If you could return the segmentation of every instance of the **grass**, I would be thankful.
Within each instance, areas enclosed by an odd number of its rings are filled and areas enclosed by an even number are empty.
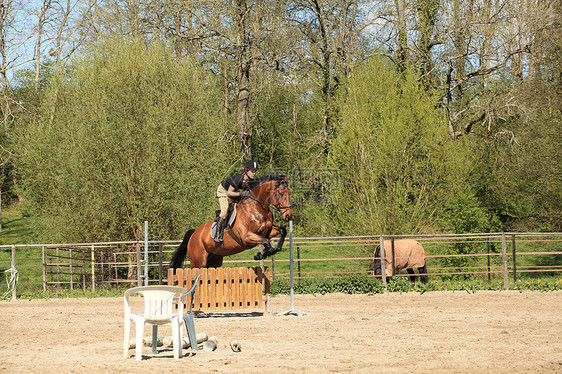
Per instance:
[[[39,238],[37,227],[36,220],[32,218],[24,216],[21,207],[16,207],[2,208],[2,229],[0,232],[0,245],[27,244],[32,244],[37,242]]]
[[[296,293],[348,292],[347,289],[360,291],[361,285],[368,285],[364,292],[375,292],[381,287],[370,280],[363,282],[363,276],[372,270],[372,260],[309,261],[300,263],[300,269],[305,279],[296,281]],[[122,289],[114,287],[92,291],[69,290],[42,292],[41,249],[19,248],[17,254],[17,265],[21,269],[19,283],[34,283],[18,289],[18,295],[23,298],[80,297],[99,297],[121,295]],[[406,278],[399,277],[390,287],[389,291],[399,292],[416,291],[422,292],[436,290],[462,290],[503,289],[503,279],[500,275],[490,283],[472,276],[466,277],[437,276],[432,278],[427,286],[418,285],[412,290]],[[376,243],[339,243],[332,242],[301,244],[295,241],[293,248],[295,260],[299,255],[301,259],[371,257]],[[2,230],[0,234],[0,245],[38,243],[40,239],[35,221],[23,215],[19,207],[2,209]],[[537,243],[521,241],[517,243],[518,259],[518,270],[523,269],[525,265],[556,265],[562,261],[562,256],[556,255],[538,257],[519,255],[519,252],[552,251],[559,250],[559,243],[546,241]],[[562,280],[559,275],[549,279],[549,273],[518,273],[518,280],[515,284],[511,279],[509,289],[536,290],[562,289]],[[289,259],[289,241],[287,237],[282,251],[276,254],[275,270],[276,278],[271,290],[281,293],[288,288],[289,261],[280,262]],[[226,263],[225,266],[258,266],[257,262],[252,259],[260,248],[256,247],[233,256],[226,257],[224,261],[248,261],[244,263]],[[9,268],[11,263],[11,248],[0,249],[0,266],[2,270]],[[430,254],[448,253],[450,244],[433,244],[426,247]],[[485,258],[482,257],[471,263],[458,264],[460,269],[477,266],[485,266]],[[469,251],[481,253],[485,252],[485,243],[473,243]],[[441,259],[430,259],[430,267],[437,268],[455,264],[441,264]],[[2,274],[0,289],[0,296],[7,288]],[[493,257],[493,266],[500,267],[501,257]],[[294,268],[295,277],[299,276],[299,264],[295,263]],[[510,246],[508,241],[508,262],[511,263]],[[271,266],[269,258],[264,265]],[[349,274],[360,271],[364,274]],[[168,262],[170,258],[165,258],[164,263]],[[497,243],[495,250],[497,254]]]
[[[368,277],[364,274],[355,274],[334,278],[314,278],[295,281],[294,292],[298,294],[324,294],[337,292],[351,294],[375,294],[385,292],[381,280]],[[464,291],[470,293],[474,293],[478,291],[504,291],[503,279],[496,279],[489,282],[485,279],[455,280],[449,280],[432,276],[427,284],[422,284],[419,280],[413,285],[407,277],[394,278],[387,283],[387,292],[417,292],[421,294],[432,291]],[[558,277],[545,277],[541,279],[534,279],[518,280],[517,282],[509,281],[509,290],[528,291],[539,291],[544,292],[562,290],[562,279]],[[272,281],[271,294],[288,294],[290,289],[288,280]]]
[[[294,290],[296,294],[325,294],[329,293],[364,294],[369,295],[383,293],[384,288],[380,280],[368,277],[364,274],[356,274],[333,278],[314,278],[295,281]],[[455,291],[473,293],[480,291],[504,291],[503,280],[493,280],[489,282],[483,279],[457,281],[441,279],[434,277],[425,285],[418,281],[413,286],[408,278],[396,278],[389,282],[387,288],[389,292],[397,293],[408,292],[417,292],[421,294],[433,291]],[[40,290],[28,290],[18,293],[18,298],[24,299],[75,298],[111,297],[121,297],[128,286],[122,285],[118,287],[98,287],[95,291],[87,290],[72,290],[50,291],[44,293]],[[537,291],[544,292],[562,290],[562,279],[558,277],[545,277],[541,279],[532,279],[513,281],[509,281],[509,289],[517,291]],[[271,283],[271,295],[286,294],[290,292],[289,280],[281,279]]]
[[[98,287],[95,291],[89,290],[79,290],[81,289],[71,290],[65,289],[58,291],[49,290],[45,293],[41,290],[27,290],[22,292],[18,292],[18,299],[40,299],[63,298],[83,298],[106,297],[122,297],[124,293],[130,286],[120,285],[122,286],[102,287]]]

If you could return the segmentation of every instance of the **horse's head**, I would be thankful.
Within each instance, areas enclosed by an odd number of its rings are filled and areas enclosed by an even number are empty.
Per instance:
[[[288,187],[289,177],[283,177],[275,181],[275,186],[270,197],[270,201],[272,205],[276,207],[285,221],[289,221],[292,217],[292,209],[290,199],[291,192]]]
[[[249,182],[251,190],[250,198],[258,202],[262,208],[266,208],[270,205],[275,206],[285,221],[289,221],[292,216],[292,212],[290,200],[291,193],[288,187],[289,177],[273,174],[269,174]]]

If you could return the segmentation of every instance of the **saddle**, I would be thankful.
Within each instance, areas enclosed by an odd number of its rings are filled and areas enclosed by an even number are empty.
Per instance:
[[[227,215],[225,219],[226,223],[225,232],[231,229],[236,219],[236,203],[232,202],[234,203],[230,203],[227,211]],[[220,210],[215,210],[216,216],[213,222],[211,229],[211,238],[215,238],[216,233],[217,229],[216,231],[217,220],[220,214]]]

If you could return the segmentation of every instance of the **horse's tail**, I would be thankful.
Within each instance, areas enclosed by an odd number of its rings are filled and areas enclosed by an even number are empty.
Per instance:
[[[187,254],[187,245],[191,237],[195,230],[196,229],[192,229],[187,231],[184,237],[182,242],[173,255],[170,264],[170,268],[174,269],[179,268],[183,265],[184,260]]]

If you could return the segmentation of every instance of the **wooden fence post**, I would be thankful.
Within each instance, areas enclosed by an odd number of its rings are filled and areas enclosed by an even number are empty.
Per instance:
[[[42,246],[42,268],[43,286],[43,291],[45,294],[46,290],[46,282],[47,284],[46,277],[46,267],[45,250],[45,246]]]
[[[92,291],[95,291],[95,260],[94,247],[92,244],[91,249],[91,277]]]
[[[103,249],[99,251],[100,269],[100,273],[101,277],[100,282],[102,286],[105,279],[105,270],[104,266],[105,258]]]
[[[51,290],[54,290],[52,286],[54,282],[53,272],[52,257],[49,257],[49,272],[50,276]]]
[[[82,254],[82,290],[85,291],[86,289],[86,257],[87,253],[85,250],[81,250]]]
[[[391,250],[392,268],[392,273],[391,273],[393,277],[396,275],[396,271],[395,254],[395,238],[391,238]]]
[[[16,249],[15,245],[12,245],[11,250],[11,263],[12,269],[14,272],[12,274],[12,298],[14,301],[17,297],[17,279],[16,264],[17,260],[16,255]]]
[[[114,264],[114,268],[115,280],[118,280],[118,270],[117,259],[117,255],[114,251],[113,256]],[[116,282],[116,285],[118,285],[118,282]]]
[[[112,266],[115,266],[112,261],[112,257],[113,253],[108,250],[106,253],[106,255],[108,262],[108,282],[110,286],[112,285],[113,281],[112,270]]]
[[[61,286],[60,269],[60,250],[57,246],[56,251],[56,255],[57,261],[56,265],[57,277],[57,290],[59,291],[61,290]]]
[[[517,281],[516,268],[516,251],[515,234],[513,234],[512,237],[512,253],[513,271],[513,277],[515,283]]]
[[[163,267],[163,244],[161,243],[159,243],[159,268],[158,272],[159,276],[159,285],[162,285],[162,281],[163,273],[162,269]]]
[[[70,248],[69,251],[69,261],[70,279],[70,289],[73,290],[73,267],[72,252],[72,248]]]
[[[140,244],[138,241],[136,245],[137,265],[137,278],[138,286],[142,286],[142,276],[141,255]]]
[[[387,289],[386,268],[386,261],[384,244],[384,240],[383,236],[380,236],[379,241],[380,239],[380,244],[381,268],[381,272],[384,289],[384,292],[387,293]]]
[[[507,260],[506,247],[506,237],[504,232],[502,232],[502,257],[503,269],[504,285],[504,289],[507,290],[509,289],[508,276]]]
[[[491,269],[490,250],[490,240],[488,236],[487,241],[487,269],[488,281],[490,284],[491,280]]]

